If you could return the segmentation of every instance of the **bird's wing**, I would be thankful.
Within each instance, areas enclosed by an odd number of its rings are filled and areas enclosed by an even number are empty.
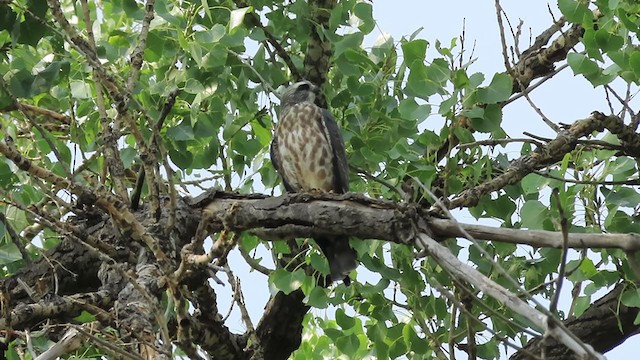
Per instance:
[[[338,193],[346,193],[349,189],[349,169],[346,157],[346,154],[344,142],[337,124],[332,115],[328,110],[322,108],[323,124],[329,139],[333,154],[334,186],[334,191]]]
[[[286,191],[289,192],[294,192],[293,188],[287,181],[284,174],[285,174],[281,164],[281,159],[280,161],[277,142],[278,142],[277,136],[274,131],[274,133],[270,147],[270,155],[271,161],[277,173],[279,173]]]

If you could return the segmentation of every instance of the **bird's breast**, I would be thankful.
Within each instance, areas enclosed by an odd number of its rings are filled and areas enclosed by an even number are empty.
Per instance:
[[[316,190],[328,192],[333,190],[334,179],[333,168],[333,154],[330,143],[325,134],[321,109],[312,104],[304,103],[292,106],[280,120],[276,131],[278,151],[284,179],[297,191],[309,191]]]

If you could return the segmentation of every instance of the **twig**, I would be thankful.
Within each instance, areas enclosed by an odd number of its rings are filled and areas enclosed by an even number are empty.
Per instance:
[[[449,356],[451,360],[455,360],[455,330],[454,332],[456,326],[455,321],[457,317],[457,310],[460,308],[456,304],[456,302],[452,302],[452,307],[450,311],[449,331],[448,342]],[[455,294],[453,297],[455,298]]]
[[[135,85],[139,78],[139,73],[143,63],[143,52],[146,46],[147,37],[149,32],[150,24],[154,17],[154,8],[155,0],[147,0],[145,6],[145,15],[143,19],[140,33],[138,37],[138,42],[131,56],[131,72],[129,75],[126,87],[127,92],[125,96],[131,97],[134,90]],[[128,102],[127,98],[124,103]]]
[[[530,143],[540,147],[545,146],[541,142],[526,138],[507,138],[505,139],[493,139],[481,140],[469,143],[460,144],[457,146],[459,149],[463,149],[475,147],[481,145],[495,146],[500,145],[504,145],[517,142]]]
[[[629,113],[632,118],[635,116],[635,113],[631,108],[626,100],[622,99],[610,85],[606,84],[603,87],[614,95],[614,97],[618,100],[625,110]]]
[[[217,180],[223,177],[223,175],[219,174],[220,175],[215,175],[207,177],[205,177],[195,180],[182,180],[178,182],[177,183],[177,184],[182,185],[192,185],[197,186],[201,183],[209,181]]]
[[[269,276],[272,272],[273,270],[270,269],[260,264],[257,260],[253,258],[245,251],[239,245],[239,250],[241,255],[245,260],[250,267],[255,270],[265,275]]]
[[[501,342],[517,351],[524,351],[526,354],[531,356],[531,360],[539,360],[538,357],[523,349],[519,346],[509,341],[503,336],[496,332],[488,326],[487,326],[485,322],[479,319],[472,313],[467,310],[464,306],[455,296],[451,291],[439,283],[436,278],[431,278],[429,283],[450,301],[454,304],[469,318],[475,320],[476,323],[483,327],[484,330],[490,332],[492,335],[497,337]],[[465,291],[469,291],[466,288]]]
[[[24,333],[28,351],[32,357],[34,359],[38,359],[37,353],[35,351],[33,347],[33,345],[31,333],[29,329],[26,329]]]
[[[28,207],[20,203],[2,200],[3,203],[9,204],[34,217],[34,221],[41,225],[49,228],[55,232],[66,235],[73,241],[75,241],[88,249],[90,253],[96,256],[105,262],[112,263],[116,261],[109,255],[115,255],[116,250],[109,245],[97,240],[93,235],[84,233],[80,231],[69,223],[56,218],[42,212],[40,208],[36,207]],[[4,192],[0,191],[0,194],[6,197]]]
[[[508,290],[487,278],[476,269],[463,263],[452,254],[450,250],[429,237],[425,233],[420,233],[415,238],[416,244],[426,250],[440,265],[454,276],[474,284],[483,292],[503,303],[515,312],[525,317],[535,325],[545,330],[545,334],[552,336],[580,356],[591,356],[597,359],[604,360],[603,356],[595,351],[591,346],[583,342],[567,329],[565,325],[553,316],[547,310],[542,307],[537,310],[515,296]],[[549,323],[555,324],[553,328],[549,327]],[[535,299],[529,300],[536,303]]]
[[[132,352],[126,351],[117,346],[115,346],[111,343],[100,338],[85,330],[83,326],[74,326],[75,331],[76,330],[89,339],[96,347],[101,348],[121,357],[130,359],[135,360],[144,360],[143,358]]]
[[[574,311],[582,286],[583,282],[581,281],[577,281],[572,288],[571,292],[571,296],[572,300],[569,307],[567,314],[567,319],[575,318]]]
[[[234,300],[238,305],[241,315],[241,317],[247,329],[247,333],[251,336],[255,331],[255,327],[254,327],[246,307],[241,287],[240,279],[236,278],[231,270],[228,265],[224,265],[224,269],[226,273],[229,278],[229,282],[234,293]]]
[[[527,89],[523,89],[521,93],[522,93],[530,105],[534,110],[542,119],[544,123],[557,133],[560,131],[560,127],[552,121],[543,113],[541,109],[534,104],[527,91]]]
[[[71,177],[70,164],[65,161],[60,152],[58,148],[54,143],[47,132],[43,128],[28,111],[26,111],[18,101],[11,93],[7,87],[6,84],[2,78],[0,78],[0,86],[8,95],[9,93],[13,103],[17,105],[18,110],[22,113],[31,125],[39,132],[41,136],[49,146],[51,150],[54,154],[58,162],[62,164],[62,167],[67,175]]]
[[[34,359],[37,360],[43,360],[54,359],[77,350],[82,346],[83,338],[84,336],[75,328],[69,328],[65,333],[59,341],[52,346],[46,351]]]
[[[95,83],[96,99],[96,103],[102,128],[102,138],[104,142],[104,153],[106,166],[111,176],[115,192],[124,201],[128,203],[129,199],[124,179],[124,167],[117,146],[117,139],[119,136],[119,131],[111,126],[107,113],[104,101],[104,96],[102,87],[100,83],[100,75],[94,66],[92,75]],[[87,28],[88,43],[91,47],[92,51],[96,52],[96,47],[92,22],[89,11],[89,7],[86,0],[81,0],[85,23]]]
[[[249,62],[242,58],[242,56],[236,52],[230,49],[226,50],[231,54],[235,56],[239,61],[250,69],[258,78],[265,89],[267,90],[273,95],[279,99],[280,99],[280,94],[274,90],[270,83],[265,80],[262,76]]]
[[[246,18],[250,21],[252,25],[262,30],[266,37],[266,42],[272,46],[278,55],[288,67],[294,81],[299,81],[303,79],[303,77],[294,64],[288,52],[268,28],[261,23],[260,18],[256,13],[251,12],[246,14]],[[244,8],[250,6],[242,0],[234,0],[238,8]],[[265,47],[268,48],[265,43]]]
[[[552,192],[552,197],[556,203],[561,221],[561,229],[563,240],[561,259],[556,285],[555,292],[550,304],[549,310],[552,314],[556,313],[558,303],[560,296],[564,278],[568,251],[568,221],[560,200],[558,188],[554,188]]]
[[[63,178],[46,169],[35,164],[21,155],[15,148],[10,138],[6,138],[4,143],[0,141],[0,153],[15,163],[19,169],[26,172],[34,178],[39,178],[63,189],[67,189],[81,200],[89,205],[96,205],[110,215],[110,216],[120,227],[122,232],[131,232],[131,238],[135,240],[143,243],[152,251],[158,262],[162,266],[163,270],[168,271],[169,267],[168,258],[162,249],[157,239],[149,234],[147,230],[129,210],[123,202],[115,196],[104,185],[99,185],[92,189],[87,188],[70,179]]]
[[[158,138],[156,135],[162,128],[165,120],[175,103],[178,93],[178,89],[173,89],[167,96],[167,98],[156,123],[153,127],[153,138],[155,144],[159,144]],[[131,196],[131,210],[136,211],[139,207],[139,203],[145,178],[145,168],[143,167],[139,171],[134,190]]]
[[[357,167],[353,165],[350,165],[350,168],[365,177],[365,178],[383,185],[389,189],[396,193],[403,199],[405,195],[403,190],[399,189],[395,186],[394,186],[385,180],[372,175],[372,174],[363,169]]]
[[[552,164],[560,160],[566,154],[574,150],[578,139],[591,134],[594,131],[604,128],[610,128],[616,132],[631,137],[628,133],[629,129],[621,126],[619,118],[612,116],[606,116],[599,112],[593,112],[588,118],[576,121],[558,134],[558,136],[543,147],[536,150],[515,160],[505,169],[503,173],[492,179],[463,191],[450,201],[450,208],[475,206],[482,196],[502,188],[507,185],[515,183],[525,176],[538,168]]]
[[[0,222],[2,222],[9,236],[14,244],[18,249],[21,254],[22,258],[28,266],[32,264],[31,259],[24,245],[20,240],[19,236],[10,224],[8,223],[4,213],[0,211]]]
[[[600,181],[580,180],[568,179],[545,172],[535,170],[534,173],[547,178],[569,183],[588,185],[640,185],[640,179],[631,179],[623,181],[606,181],[604,180]]]
[[[529,86],[521,92],[516,94],[503,103],[503,107],[524,96],[524,93],[530,93],[534,90],[553,77],[561,71],[570,66],[566,63],[565,63],[554,70],[550,73],[544,76],[537,82]]]
[[[502,20],[503,9],[502,8],[499,0],[495,0],[496,15],[497,19],[500,36],[500,38],[502,49],[503,61],[507,72],[511,76],[514,81],[518,81],[518,79],[515,75],[511,66],[508,56],[506,41],[504,30],[504,26]]]
[[[224,153],[225,148],[223,144],[221,144],[219,150],[219,158],[221,162],[222,168],[222,172],[225,185],[225,191],[232,191],[231,180],[231,175],[227,161],[225,156]]]
[[[166,227],[170,232],[174,229],[176,222],[177,200],[177,196],[173,178],[175,173],[171,167],[168,158],[166,154],[164,154],[164,160],[163,165],[165,169],[167,176],[168,187],[169,193],[169,214],[167,223]]]
[[[531,308],[525,303],[514,302],[506,305],[538,325],[546,329],[545,335],[549,334],[566,345],[570,349],[579,354],[588,354],[598,359],[605,359],[590,346],[583,342],[567,329],[565,325],[557,319],[534,298],[498,263],[494,263],[495,268],[517,289],[521,292],[541,310],[539,311]],[[486,284],[486,278],[478,271],[466,265],[466,270],[453,266],[446,266],[447,270],[455,276],[477,285],[483,291],[495,298],[503,298],[504,293],[509,294],[509,291],[497,284]],[[445,248],[424,234],[419,234],[415,241],[425,249],[430,249],[432,254],[435,250],[442,256],[438,256],[441,266],[446,261],[453,261],[460,266],[464,265],[447,250],[440,253],[441,248]],[[437,206],[456,224],[459,224],[441,201],[428,189],[423,186],[423,191],[431,197]],[[460,226],[460,230],[469,241],[487,258],[492,258],[485,248],[481,246],[465,231]],[[553,323],[553,327],[548,326]]]
[[[477,354],[476,333],[474,328],[474,324],[469,320],[476,320],[476,317],[471,317],[466,321],[467,335],[467,346],[466,351],[468,355],[469,360],[477,360]],[[470,296],[463,296],[461,301],[463,308],[465,314],[472,313],[473,299],[476,297]]]
[[[71,125],[71,119],[69,116],[47,109],[33,105],[21,102],[19,100],[15,100],[12,104],[4,108],[0,109],[0,112],[7,112],[16,110],[21,109],[24,111],[41,115],[45,116],[60,122],[65,125]]]

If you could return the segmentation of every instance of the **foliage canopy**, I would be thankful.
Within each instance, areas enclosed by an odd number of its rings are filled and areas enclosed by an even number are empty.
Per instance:
[[[547,358],[563,358],[567,353],[564,340],[544,345],[527,341],[551,332],[512,308],[514,303],[490,295],[483,286],[493,281],[541,311],[546,310],[597,352],[606,352],[638,330],[640,323],[640,259],[633,235],[615,244],[608,235],[640,233],[637,156],[640,152],[638,86],[640,82],[640,4],[634,0],[598,1],[558,0],[550,27],[525,46],[520,27],[509,29],[499,2],[495,1],[504,53],[494,57],[507,68],[496,74],[476,72],[467,38],[429,42],[417,32],[398,39],[382,32],[369,48],[367,39],[377,32],[375,3],[354,0],[236,1],[120,0],[104,1],[0,0],[0,154],[0,273],[3,277],[0,329],[10,359],[25,358],[47,351],[71,328],[80,342],[56,355],[168,358],[175,356],[226,358],[383,358],[441,359],[466,352],[469,358],[495,359],[515,352],[514,359],[546,350]],[[323,202],[341,203],[355,213],[358,200],[333,197],[293,199],[273,209],[270,226],[242,217],[243,201],[262,201],[252,193],[278,193],[279,181],[267,154],[278,109],[278,88],[305,78],[323,86],[321,104],[331,110],[341,127],[351,168],[351,190],[377,200],[362,200],[360,206],[430,219],[436,208],[429,189],[448,206],[514,230],[511,241],[486,233],[469,242],[434,224],[430,234],[485,277],[478,283],[455,274],[417,238],[381,237],[351,241],[361,263],[351,287],[323,283],[329,267],[311,243],[300,236],[294,241],[269,241],[264,229],[279,228],[280,238],[305,233],[293,226],[305,212],[289,213],[290,228],[278,218],[291,203],[307,210]],[[610,108],[584,114],[584,119],[548,119],[528,94],[555,90],[547,81],[562,71],[570,71],[607,96]],[[553,139],[506,133],[503,110],[515,102],[529,102],[558,136]],[[215,297],[227,282],[247,332],[241,334],[230,332]],[[226,262],[228,253],[241,254],[246,266],[265,275],[261,284],[240,283]],[[272,296],[260,322],[254,325],[246,310],[263,305],[252,303],[251,292],[270,291]],[[553,232],[566,242],[549,245],[531,229]],[[573,241],[568,234],[601,234],[591,245]],[[557,306],[563,278],[565,295],[572,286],[570,306]],[[402,235],[415,223],[392,222],[388,225]],[[209,189],[222,190],[204,199],[190,199]],[[235,203],[217,213],[210,207],[225,201]],[[584,322],[596,318],[600,331],[586,329]],[[355,233],[372,225],[365,219],[351,229]],[[334,232],[347,232],[337,218]],[[581,101],[567,94],[566,105]]]

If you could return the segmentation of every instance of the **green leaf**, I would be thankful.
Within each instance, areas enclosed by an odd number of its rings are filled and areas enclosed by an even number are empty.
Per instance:
[[[489,104],[483,109],[479,108],[475,108],[467,112],[463,112],[470,118],[472,127],[479,132],[490,133],[499,131],[502,119],[502,114],[501,107],[496,104]]]
[[[91,87],[87,83],[79,81],[71,81],[70,84],[71,93],[72,97],[79,100],[92,98],[92,94]]]
[[[629,63],[630,67],[633,71],[637,78],[640,78],[640,50],[636,50],[630,55],[629,59]]]
[[[195,138],[194,135],[193,129],[188,121],[182,121],[179,125],[171,127],[167,130],[166,134],[168,138],[172,140],[183,141],[193,140]]]
[[[238,153],[248,157],[253,158],[261,149],[262,151],[263,145],[256,139],[247,139],[243,140],[234,142],[234,148]]]
[[[597,270],[591,259],[587,258],[581,260],[572,260],[567,263],[567,271],[572,273],[568,278],[573,282],[576,282],[588,280],[597,273]]]
[[[544,188],[547,187],[550,181],[549,179],[540,175],[534,173],[530,173],[521,180],[520,186],[522,187],[524,194],[532,194],[537,193]]]
[[[239,243],[242,249],[246,252],[252,251],[254,249],[259,245],[260,241],[260,239],[254,235],[253,235],[246,233],[242,233]]]
[[[9,81],[9,89],[12,95],[18,98],[29,98],[33,96],[32,89],[32,85],[34,80],[34,76],[28,71],[23,69],[12,75]]]
[[[574,308],[574,313],[576,317],[580,317],[591,305],[591,297],[589,296],[578,296]]]
[[[418,97],[428,101],[429,96],[436,94],[443,89],[443,87],[429,78],[427,66],[421,63],[417,63],[410,72],[407,81],[407,85],[404,92],[409,96]]]
[[[57,80],[63,66],[67,67],[69,66],[68,62],[64,61],[56,61],[48,65],[44,70],[40,72],[35,76],[33,81],[32,88],[33,95],[39,94],[48,91],[53,85],[55,80]]]
[[[640,202],[640,195],[637,191],[632,188],[626,187],[621,188],[616,191],[612,190],[602,187],[600,190],[605,197],[608,204],[614,204],[619,206],[628,207],[636,207]]]
[[[491,201],[485,208],[487,216],[505,220],[510,219],[512,214],[516,211],[516,205],[508,196],[504,195],[499,197],[496,199]]]
[[[640,308],[640,288],[635,288],[627,290],[622,294],[621,299],[622,304],[628,307],[633,307]]]
[[[427,104],[420,105],[412,98],[402,99],[399,104],[398,109],[403,118],[411,120],[416,120],[421,121],[427,118],[431,111],[431,106]]]
[[[576,23],[580,24],[588,20],[593,17],[592,13],[584,3],[583,1],[571,0],[558,0],[558,6],[560,10],[565,17],[569,22]]]
[[[494,76],[489,86],[485,88],[479,88],[477,94],[479,102],[487,104],[494,104],[508,100],[512,93],[513,86],[511,77],[509,75],[502,73],[498,73],[494,75]]]
[[[269,275],[269,280],[276,288],[280,290],[287,295],[301,287],[304,281],[305,277],[304,271],[302,269],[298,269],[293,272],[289,272],[284,269],[277,269]]]
[[[362,33],[367,34],[371,32],[375,27],[375,22],[373,18],[373,10],[371,4],[363,2],[358,2],[354,7],[354,15],[358,17],[362,22],[358,27]]]
[[[181,142],[176,143],[180,145],[181,149],[172,149],[169,151],[169,155],[173,163],[181,169],[188,169],[191,165],[193,161],[193,154],[189,151],[186,148]]]
[[[353,317],[346,315],[344,309],[340,308],[339,307],[336,311],[336,321],[340,327],[344,330],[349,330],[353,328],[356,324],[356,322]]]
[[[431,64],[427,67],[426,72],[429,79],[439,84],[443,85],[449,80],[451,76],[451,72],[448,64],[445,59],[439,58],[433,60]]]
[[[197,94],[201,93],[205,91],[205,88],[200,81],[199,81],[195,79],[191,78],[186,81],[186,83],[184,87],[184,91],[191,94]]]
[[[413,325],[410,323],[404,324],[403,333],[403,337],[405,341],[412,351],[418,354],[426,354],[432,350],[430,345],[428,341],[419,337],[416,332]]]
[[[22,259],[21,253],[16,245],[12,243],[8,243],[0,246],[0,265],[4,265],[9,264]]]
[[[537,200],[529,200],[524,203],[521,209],[520,213],[523,227],[531,229],[542,229],[544,220],[549,219],[549,211],[547,207]]]
[[[640,233],[640,223],[626,213],[622,211],[611,211],[605,220],[605,224],[608,231],[620,233],[631,233],[633,232]]]
[[[581,54],[573,53],[569,53],[567,56],[567,61],[569,65],[575,74],[592,75],[598,73],[600,70],[599,66],[585,55]]]
[[[405,64],[412,70],[415,64],[424,64],[428,42],[422,39],[418,39],[407,42],[402,43],[401,47],[403,52]]]
[[[407,352],[407,347],[405,343],[404,339],[402,335],[402,331],[405,325],[401,323],[397,323],[389,328],[388,337],[391,341],[389,348],[389,356],[394,359],[399,357]]]
[[[615,51],[620,49],[624,44],[624,39],[616,34],[611,33],[605,29],[598,29],[595,34],[595,39],[598,46],[605,52]]]
[[[122,6],[124,11],[129,17],[137,19],[141,19],[144,15],[144,13],[135,0],[122,0]]]
[[[307,305],[317,309],[324,309],[328,307],[329,303],[329,298],[327,294],[327,290],[321,287],[316,286],[310,292],[306,299],[306,303]]]
[[[620,8],[615,12],[620,20],[629,31],[637,33],[640,32],[640,27],[638,23],[637,22],[638,17],[637,12],[635,15],[628,13],[626,9]],[[629,16],[634,16],[634,19],[633,19]]]
[[[360,342],[358,338],[354,333],[349,335],[340,337],[336,339],[336,345],[339,350],[346,355],[351,355],[350,358],[356,353],[360,345]]]
[[[0,186],[4,188],[6,188],[11,184],[13,184],[16,179],[16,178],[13,171],[9,165],[4,161],[0,159]]]
[[[241,25],[244,19],[245,15],[249,12],[253,11],[253,7],[249,6],[244,8],[236,9],[232,10],[230,15],[229,26],[229,32],[230,32],[237,27]]]
[[[77,316],[73,319],[81,323],[88,323],[92,322],[96,320],[96,317],[92,314],[84,310],[83,310],[80,315]]]
[[[341,37],[335,44],[335,52],[334,56],[338,57],[342,54],[348,50],[359,49],[365,36],[360,32],[355,32],[357,33],[348,34]]]
[[[27,44],[35,47],[43,36],[45,36],[50,30],[47,26],[43,26],[42,19],[44,19],[48,8],[46,2],[30,0],[32,1],[27,1],[28,7],[27,11],[23,13],[24,19],[19,25],[19,36],[17,42],[21,44]]]

